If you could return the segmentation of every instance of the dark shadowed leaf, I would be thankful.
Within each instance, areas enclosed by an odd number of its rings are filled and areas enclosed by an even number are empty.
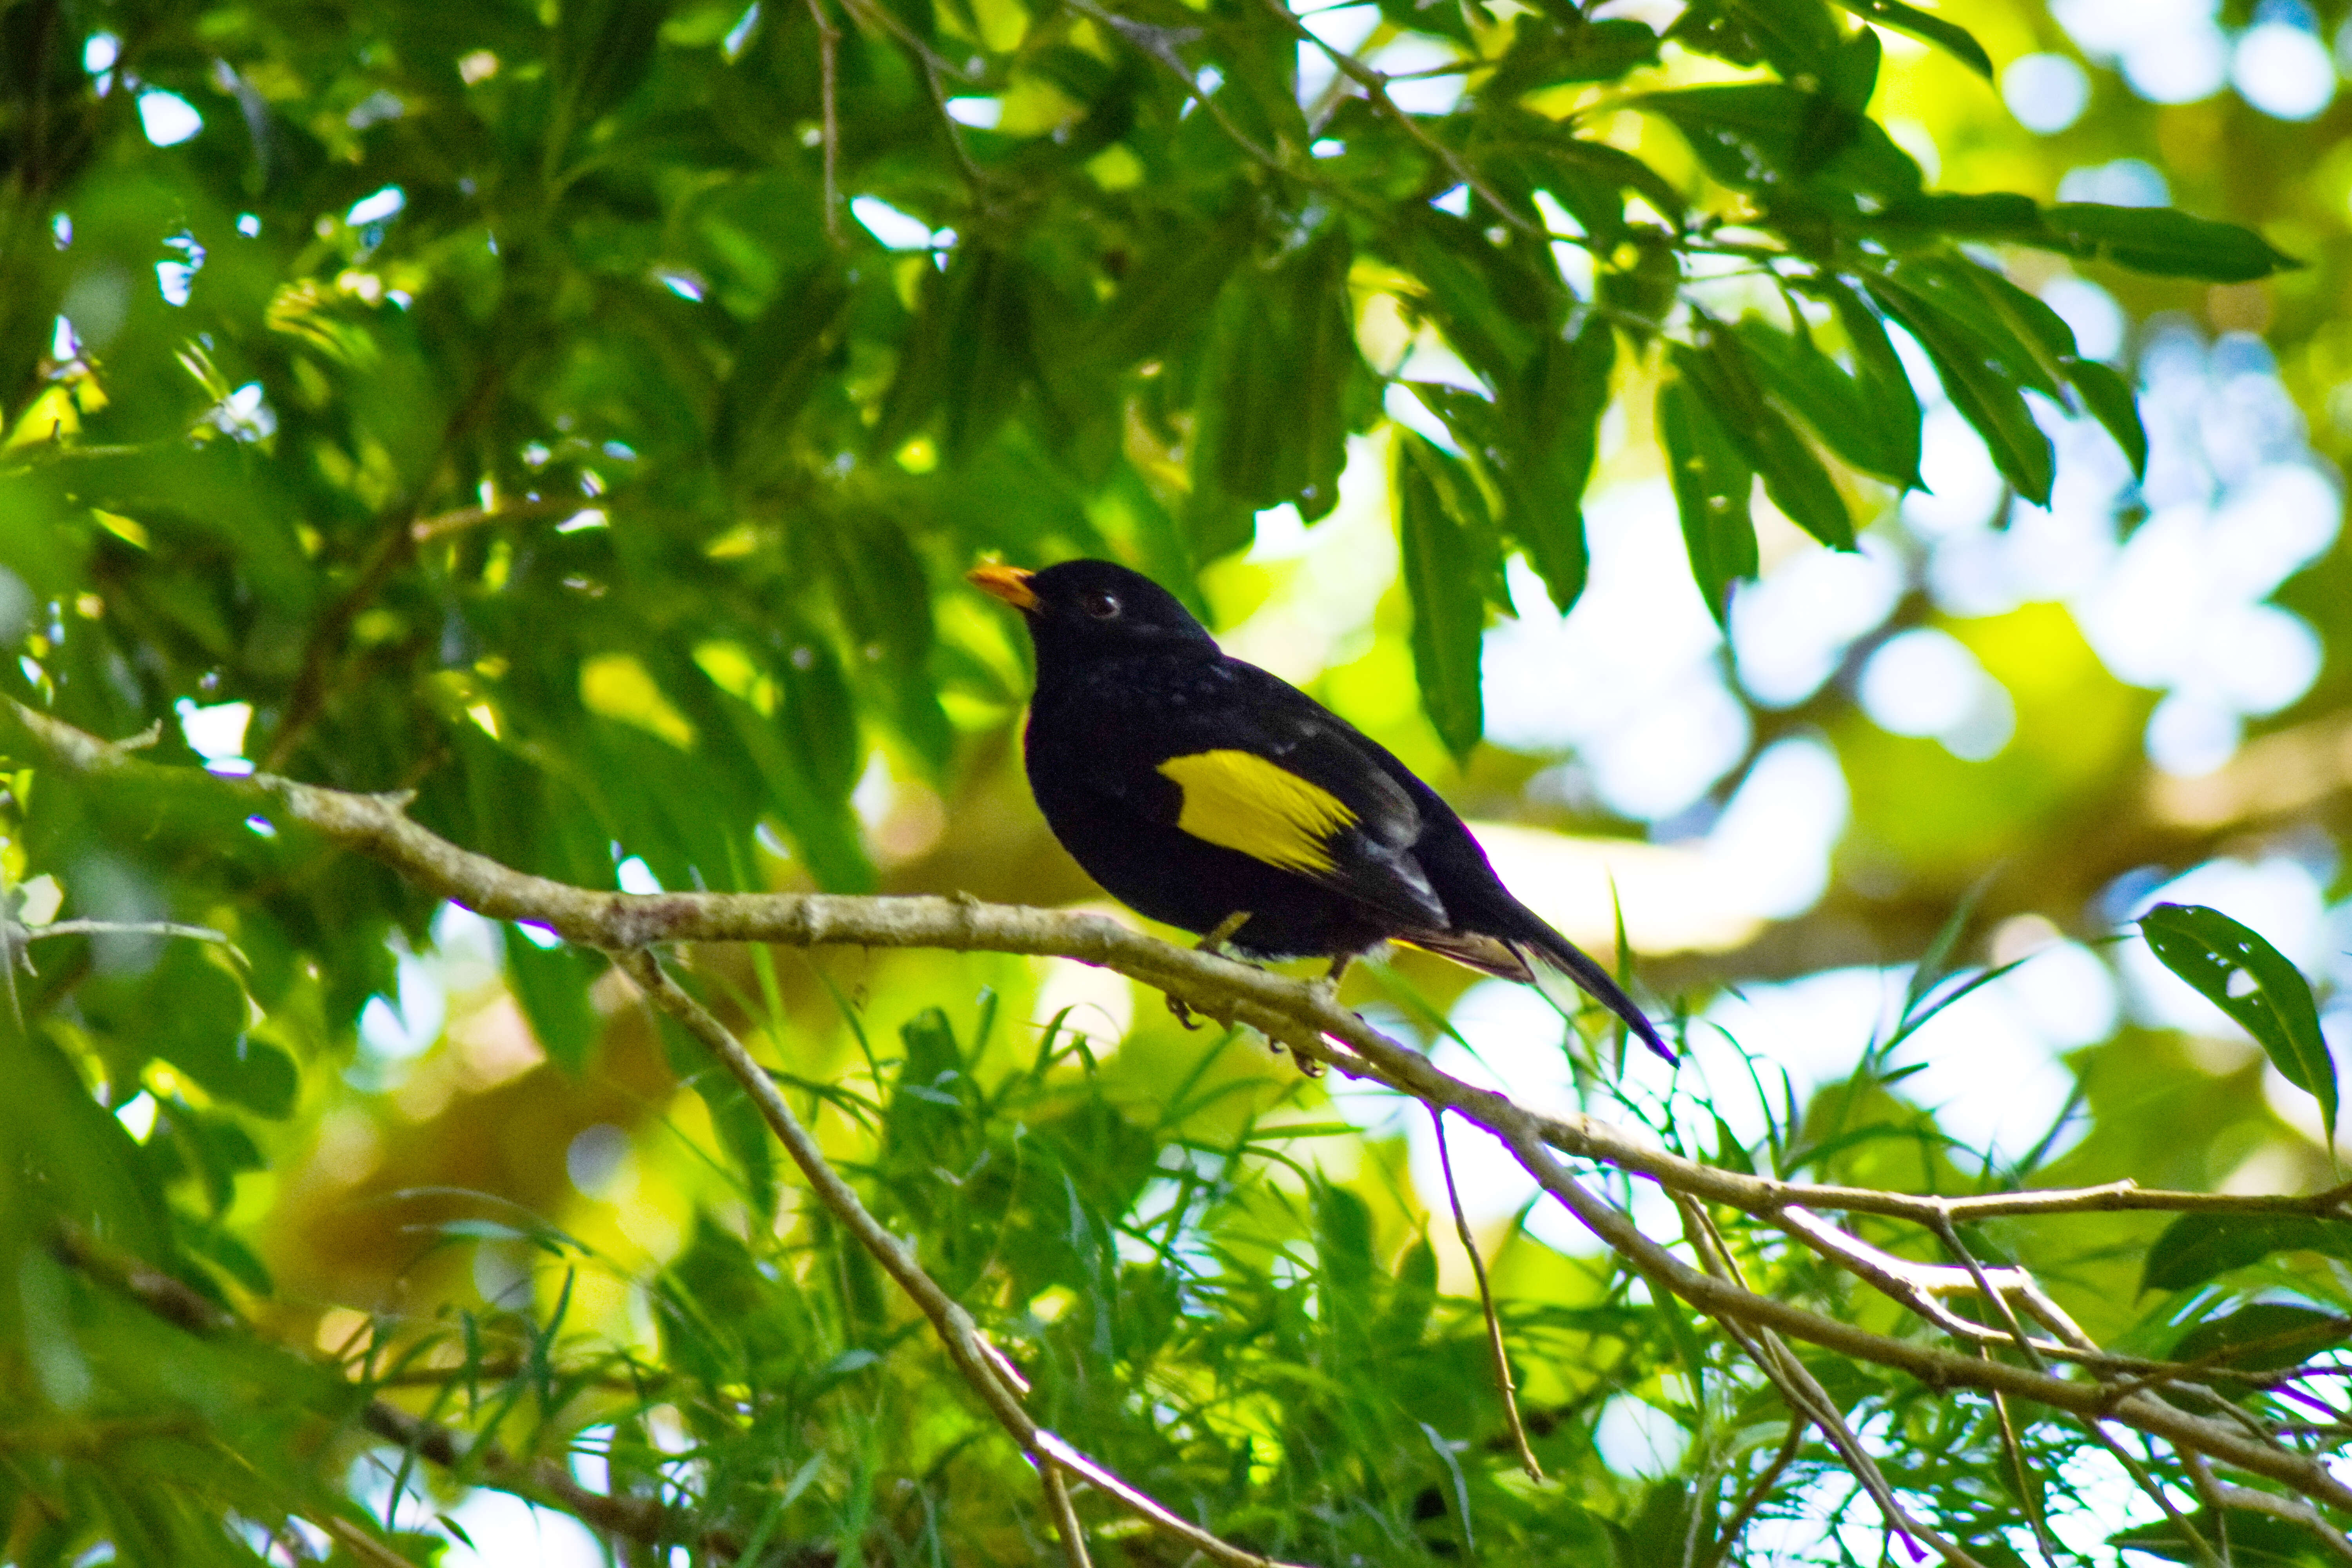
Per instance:
[[[2208,1510],[2183,1516],[2198,1535],[2195,1541],[2174,1520],[2160,1520],[2108,1536],[2107,1543],[2121,1550],[2179,1563],[2210,1563],[2216,1541],[2227,1540],[2232,1563],[2253,1568],[2307,1568],[2341,1560],[2320,1537],[2300,1524],[2250,1508],[2229,1508],[2223,1519]]]
[[[210,1092],[268,1117],[283,1117],[291,1110],[300,1079],[293,1060],[280,1048],[247,1035],[248,1004],[240,983],[199,942],[180,938],[166,942],[153,967],[142,976],[95,976],[79,993],[84,1014],[96,1027],[117,1034],[136,1060],[152,1054],[186,1072]]]
[[[2141,1289],[2175,1290],[2188,1289],[2277,1252],[2308,1251],[2340,1259],[2352,1259],[2352,1224],[2302,1215],[2186,1214],[2172,1221],[2150,1247],[2144,1262]]]
[[[2240,1371],[2264,1372],[2294,1367],[2352,1336],[2352,1318],[2289,1303],[2262,1301],[2192,1326],[2175,1342],[2167,1358],[2177,1362],[2205,1362]],[[2252,1393],[2252,1385],[2214,1379],[2210,1384],[2242,1398]]]
[[[1412,605],[1412,647],[1423,705],[1446,746],[1458,757],[1466,755],[1484,733],[1480,667],[1486,595],[1483,591],[1496,552],[1486,505],[1467,466],[1415,434],[1397,433],[1394,478],[1404,582]]]
[[[2262,237],[2242,226],[2203,219],[2167,207],[2134,207],[2062,203],[2046,210],[2043,222],[2061,247],[2084,258],[2102,259],[2145,273],[2224,282],[2250,280],[2304,265],[2270,246]]]

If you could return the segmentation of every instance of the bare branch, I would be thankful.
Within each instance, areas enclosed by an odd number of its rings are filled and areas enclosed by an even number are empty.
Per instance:
[[[1488,1276],[1456,1187],[1441,1108],[1430,1107],[1444,1183],[1458,1236],[1470,1262],[1479,1294],[1497,1392],[1519,1462],[1529,1479],[1540,1486],[1547,1478],[1533,1452],[1522,1418]]]
[[[1419,121],[1401,108],[1386,91],[1390,78],[1327,41],[1306,26],[1282,0],[1264,0],[1267,11],[1300,40],[1319,49],[1340,73],[1358,84],[1367,98],[1441,163],[1456,180],[1480,196],[1506,224],[1531,237],[1544,238],[1544,227],[1507,203],[1465,158],[1433,137]]]
[[[2036,1355],[2087,1362],[2097,1352],[2020,1270],[1906,1263],[1801,1212],[1810,1208],[1874,1213],[1930,1226],[2009,1214],[2096,1213],[2119,1209],[2342,1215],[2352,1189],[2263,1198],[2142,1191],[2126,1184],[2077,1190],[1947,1198],[1783,1182],[1716,1169],[1664,1153],[1624,1129],[1589,1116],[1546,1117],[1445,1074],[1310,985],[1139,934],[1103,918],[949,899],[733,894],[631,895],[577,888],[519,872],[446,842],[404,816],[404,799],[330,791],[261,773],[241,781],[146,763],[116,747],[11,701],[0,706],[0,738],[10,720],[58,764],[90,773],[171,780],[190,790],[213,789],[383,862],[425,889],[492,918],[528,921],[611,953],[725,1058],[726,1032],[637,950],[660,942],[761,942],[790,946],[918,947],[1065,957],[1110,969],[1159,989],[1208,1017],[1256,1029],[1301,1058],[1401,1090],[1496,1134],[1541,1185],[1633,1268],[1712,1317],[1802,1391],[1801,1363],[1771,1345],[1787,1337],[1902,1372],[1935,1391],[1965,1388],[2035,1401],[2098,1426],[2113,1420],[2335,1509],[2352,1509],[2352,1490],[2315,1458],[2285,1448],[2239,1412],[2207,1417],[2149,1392],[2190,1369],[2151,1365],[2145,1375],[2117,1379],[2107,1364],[2066,1375],[1867,1331],[1685,1264],[1570,1174],[1559,1154],[1611,1164],[1684,1195],[1748,1212],[1835,1254],[1839,1265],[1931,1308],[1936,1295],[1963,1289],[2014,1296],[2061,1339],[2028,1341]],[[902,1244],[868,1217],[865,1239],[933,1321],[965,1373],[1018,1441],[1223,1562],[1257,1563],[1173,1515],[1032,1422],[1020,1406],[1014,1373],[970,1329],[970,1320],[923,1277]],[[782,1098],[736,1044],[730,1062],[775,1125]],[[1837,1411],[1794,1403],[1838,1442]],[[1968,1323],[1978,1342],[2015,1343],[2015,1334]]]
[[[1091,1561],[1085,1543],[1083,1529],[1073,1506],[1064,1471],[1053,1463],[1039,1466],[1039,1473],[1049,1512],[1060,1540],[1066,1568],[1091,1568]]]
[[[413,543],[420,545],[473,530],[511,523],[569,518],[578,513],[610,504],[611,498],[582,495],[529,500],[494,507],[467,507],[411,522],[408,531]]]
[[[838,161],[840,132],[837,99],[838,47],[841,36],[824,7],[824,0],[806,0],[819,39],[822,164],[822,204],[824,229],[828,243],[838,247],[844,241],[839,215]]]

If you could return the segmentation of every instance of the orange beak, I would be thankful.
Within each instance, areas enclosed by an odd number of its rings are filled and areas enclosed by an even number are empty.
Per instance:
[[[967,574],[967,581],[989,595],[1025,613],[1039,608],[1040,601],[1027,584],[1034,574],[1030,570],[992,563],[975,569]]]

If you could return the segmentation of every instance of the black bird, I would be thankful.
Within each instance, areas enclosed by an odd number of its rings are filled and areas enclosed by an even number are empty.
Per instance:
[[[1108,893],[1149,918],[1221,941],[1254,959],[1331,957],[1334,979],[1351,958],[1391,938],[1442,954],[1486,973],[1532,984],[1534,959],[1560,969],[1670,1062],[1675,1058],[1646,1016],[1601,966],[1513,898],[1459,816],[1391,752],[1280,678],[1222,652],[1207,630],[1170,594],[1144,576],[1109,562],[1076,559],[1036,573],[1005,565],[981,566],[968,580],[1024,613],[1036,651],[1037,680],[1024,749],[1035,800],[1056,837]]]

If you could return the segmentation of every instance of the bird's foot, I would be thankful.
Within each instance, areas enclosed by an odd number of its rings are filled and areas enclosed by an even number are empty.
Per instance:
[[[1309,991],[1318,1003],[1337,1007],[1341,981],[1353,958],[1353,954],[1341,954],[1333,959],[1329,968],[1324,975],[1308,983]]]
[[[1189,1006],[1183,1000],[1173,994],[1167,994],[1165,1000],[1168,1009],[1182,1027],[1189,1031],[1200,1029],[1201,1025]]]
[[[1229,914],[1194,944],[1197,950],[1225,957],[1224,944],[1244,925],[1254,917],[1249,910],[1237,910]]]

